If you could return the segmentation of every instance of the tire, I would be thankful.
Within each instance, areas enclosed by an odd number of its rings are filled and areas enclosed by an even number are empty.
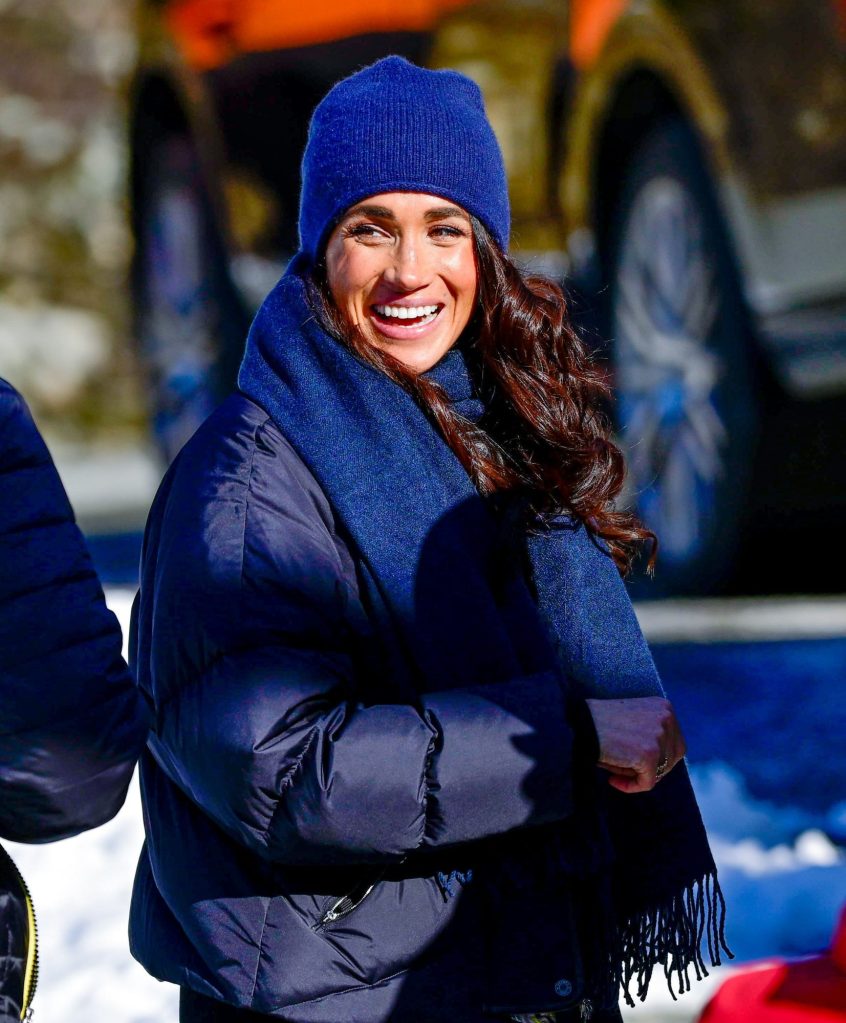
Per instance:
[[[188,136],[172,132],[155,140],[144,159],[136,217],[137,246],[134,279],[135,330],[141,358],[149,378],[151,417],[155,438],[165,459],[169,462],[233,385],[249,319],[229,277],[225,249],[217,231],[194,146]]]
[[[619,440],[628,460],[627,497],[641,519],[657,534],[660,546],[655,579],[641,588],[643,597],[723,592],[729,583],[748,512],[747,503],[760,420],[750,329],[733,259],[696,139],[684,123],[672,119],[657,126],[636,149],[625,171],[614,218],[609,248],[610,356],[615,395],[613,412]]]

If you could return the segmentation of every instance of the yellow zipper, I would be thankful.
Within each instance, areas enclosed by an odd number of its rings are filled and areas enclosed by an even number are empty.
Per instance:
[[[20,879],[25,895],[25,899],[29,932],[24,978],[21,1020],[30,1020],[32,1016],[31,1004],[35,993],[38,977],[38,939],[37,924],[33,901],[27,886],[19,872]]]
[[[0,844],[0,853],[10,866],[13,874],[17,879],[24,896],[27,918],[27,948],[24,972],[21,1011],[20,1019],[27,1021],[32,1018],[32,1011],[31,1004],[36,990],[39,970],[37,922],[31,893],[20,871],[14,861],[5,849]]]

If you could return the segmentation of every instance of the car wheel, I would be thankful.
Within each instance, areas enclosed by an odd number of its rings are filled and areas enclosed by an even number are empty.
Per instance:
[[[734,264],[696,140],[684,123],[670,120],[645,137],[627,167],[614,217],[609,259],[611,366],[615,393],[614,418],[628,465],[627,496],[641,519],[658,535],[660,549],[655,581],[643,588],[644,595],[714,592],[725,588],[742,535],[759,421],[748,322]]]
[[[247,324],[246,315],[229,278],[224,248],[219,238],[200,173],[196,150],[187,135],[171,134],[157,140],[145,158],[138,209],[134,299],[137,341],[150,383],[150,402],[154,433],[165,458],[170,461],[234,383]]]

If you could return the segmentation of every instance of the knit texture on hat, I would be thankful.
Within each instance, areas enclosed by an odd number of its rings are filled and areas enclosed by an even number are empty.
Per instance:
[[[483,222],[505,252],[509,242],[510,216],[506,176],[500,148],[486,116],[481,91],[471,79],[455,71],[423,69],[396,55],[382,59],[336,84],[314,110],[303,160],[299,224],[301,249],[316,262],[336,221],[352,204],[372,195],[396,191],[408,191],[439,195],[458,204]]]

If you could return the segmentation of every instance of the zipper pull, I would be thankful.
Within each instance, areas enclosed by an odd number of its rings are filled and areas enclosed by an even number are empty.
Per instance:
[[[318,923],[319,927],[337,920],[349,914],[354,910],[371,894],[382,875],[382,871],[377,879],[366,885],[360,885],[350,893],[341,897],[330,906]]]
[[[326,923],[333,922],[343,916],[344,916],[354,908],[356,904],[349,896],[344,896],[331,906],[326,912],[319,922],[321,925]]]
[[[584,998],[579,1004],[579,1018],[582,1023],[587,1023],[593,1017],[593,1005],[590,999]]]
[[[362,883],[332,904],[320,919],[316,926],[321,927],[328,923],[331,923],[347,915],[357,908],[371,894],[388,870],[388,866],[384,866],[371,881]],[[407,854],[399,860],[399,864],[403,863],[407,858]]]

